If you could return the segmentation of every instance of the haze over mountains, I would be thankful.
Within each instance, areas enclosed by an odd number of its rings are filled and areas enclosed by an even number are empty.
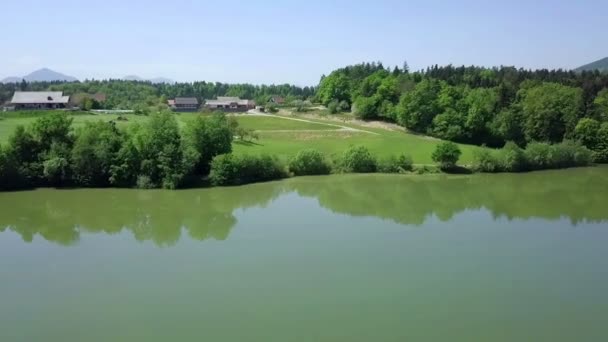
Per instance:
[[[71,82],[78,81],[78,79],[72,76],[66,75],[47,68],[43,68],[21,77],[7,77],[1,80],[0,83],[18,83],[24,80],[28,82],[40,82],[63,81]],[[608,72],[608,57],[607,57],[573,69],[575,71],[585,71],[598,70],[602,72]],[[159,77],[146,79],[136,75],[127,75],[122,78],[123,80],[138,81],[148,81],[155,84],[165,83],[170,84],[176,83],[174,80],[163,77]]]
[[[62,81],[73,82],[78,80],[77,78],[70,76],[51,70],[47,68],[43,68],[21,77],[7,77],[0,82],[5,83],[12,83],[21,82],[22,79],[28,82],[39,82]]]
[[[72,76],[66,75],[62,73],[46,68],[42,68],[22,77],[16,77],[14,76],[5,78],[1,80],[0,79],[0,83],[18,83],[24,80],[28,82],[44,82],[61,81],[74,82],[79,80]],[[171,84],[176,82],[168,78],[160,77],[149,79],[145,79],[135,75],[130,75],[123,77],[124,80],[143,81],[149,81],[156,84],[159,83],[166,83]]]
[[[139,76],[135,75],[128,75],[123,77],[123,80],[136,81],[148,81],[154,84],[158,84],[163,83],[172,84],[176,82],[168,78],[160,77],[148,79],[145,79]]]

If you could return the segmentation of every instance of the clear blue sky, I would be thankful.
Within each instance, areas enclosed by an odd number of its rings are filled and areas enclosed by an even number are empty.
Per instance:
[[[0,26],[1,30],[0,77],[24,75],[40,67],[46,67],[80,78],[118,78],[132,73],[147,78],[162,76],[181,81],[201,80],[230,82],[316,84],[321,76],[338,67],[363,61],[381,61],[386,65],[401,65],[406,59],[413,70],[436,64],[512,65],[528,68],[571,68],[608,56],[608,1],[527,0],[491,1],[391,1],[324,0],[292,1],[210,1],[106,0],[102,1],[22,0],[4,2],[1,7]]]

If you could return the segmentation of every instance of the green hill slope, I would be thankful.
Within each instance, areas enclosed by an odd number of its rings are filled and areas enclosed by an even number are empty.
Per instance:
[[[586,71],[599,70],[603,72],[608,72],[608,57],[596,61],[585,65],[584,65],[575,69],[575,71]]]

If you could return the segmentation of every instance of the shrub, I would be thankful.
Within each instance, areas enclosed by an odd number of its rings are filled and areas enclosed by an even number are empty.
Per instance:
[[[6,150],[7,158],[12,161],[19,176],[19,181],[17,187],[24,187],[35,186],[39,184],[42,173],[43,167],[38,157],[42,152],[41,147],[29,130],[22,126],[17,126],[10,137]]]
[[[304,112],[308,110],[308,109],[311,105],[310,101],[295,100],[292,104],[293,105],[296,112]]]
[[[373,119],[378,117],[379,102],[378,97],[374,96],[370,97],[359,96],[355,101],[353,105],[353,112],[357,118],[364,120],[368,120]]]
[[[441,169],[445,170],[454,168],[460,157],[461,153],[459,147],[455,143],[449,142],[443,142],[438,145],[432,155],[432,160],[437,163],[438,163]]]
[[[131,140],[126,139],[117,154],[115,159],[110,167],[110,176],[109,180],[111,185],[122,187],[130,187],[137,183],[137,173],[140,167],[141,159],[138,151]]]
[[[241,156],[237,156],[230,154],[225,154],[214,157],[211,163],[211,171],[209,177],[211,184],[216,186],[225,185],[236,185],[280,179],[287,176],[284,168],[277,159],[266,155],[256,156],[245,155]]]
[[[525,151],[526,160],[530,168],[534,170],[551,169],[564,168],[578,166],[585,166],[590,164],[593,158],[593,153],[579,142],[565,141],[561,143],[553,145],[543,143],[533,143],[529,144]]]
[[[351,107],[349,103],[345,100],[342,100],[339,104],[339,110],[342,111],[347,112],[345,111],[350,111]]]
[[[397,157],[393,156],[387,157],[389,158],[381,159],[378,163],[378,172],[385,173],[401,173],[413,170],[413,162],[411,156],[404,154],[402,154]]]
[[[366,147],[362,146],[353,146],[344,151],[338,161],[338,169],[340,172],[353,173],[371,173],[377,171],[377,164],[375,159]]]
[[[31,131],[33,136],[43,151],[48,151],[53,143],[59,143],[71,147],[72,141],[71,130],[72,118],[67,115],[68,114],[58,112],[46,115],[40,117],[35,121],[31,127]]]
[[[533,170],[538,170],[547,169],[551,168],[552,162],[552,149],[550,144],[546,143],[532,142],[526,148],[524,152],[528,167]]]
[[[156,187],[156,186],[152,181],[149,176],[145,175],[139,175],[138,177],[137,175],[136,187],[140,189],[152,189]]]
[[[527,167],[526,157],[523,149],[513,142],[507,142],[503,148],[499,151],[499,155],[500,167],[502,171],[511,172],[519,172],[524,171]]]
[[[585,166],[590,164],[592,159],[592,152],[580,143],[569,141],[564,141],[564,142],[557,144],[551,146],[551,168],[563,168],[577,166]]]
[[[501,166],[499,161],[492,151],[486,148],[474,151],[473,162],[473,170],[480,172],[485,172],[490,173],[497,172],[501,171]]]
[[[71,154],[71,165],[76,183],[85,186],[105,186],[109,185],[110,177],[110,167],[121,147],[122,142],[122,138],[119,132],[113,123],[99,121],[94,123],[87,122],[83,128],[78,133]]]
[[[337,100],[332,100],[327,106],[328,112],[331,114],[336,114],[340,111],[339,106],[339,104]]]
[[[224,114],[217,113],[209,118],[198,117],[193,120],[188,121],[182,132],[182,144],[184,148],[185,157],[190,165],[186,168],[198,175],[208,174],[209,170],[209,165],[213,157],[222,154],[230,153],[232,150],[232,141],[235,134],[243,138],[243,133],[236,120],[232,118],[228,119]]]
[[[141,162],[138,174],[149,176],[152,183],[172,188],[176,178],[182,178],[190,171],[193,165],[184,165],[185,158],[183,143],[178,124],[174,116],[170,113],[161,113],[151,115],[150,119],[136,131],[132,139],[141,159]]]
[[[330,173],[331,169],[324,156],[321,152],[313,149],[306,149],[298,152],[290,161],[288,166],[290,171],[295,175],[321,175]]]
[[[274,103],[270,102],[266,104],[265,110],[269,113],[277,113],[278,111],[277,105]]]
[[[575,128],[574,135],[578,141],[588,148],[593,149],[595,148],[598,142],[598,132],[600,128],[600,123],[592,118],[587,118],[580,119]]]
[[[608,163],[608,122],[602,123],[598,132],[597,143],[593,151],[593,161],[600,163]]]
[[[11,157],[6,149],[0,147],[0,189],[10,189],[17,188],[25,186],[20,178],[15,160]]]
[[[434,173],[438,173],[439,171],[436,167],[427,165],[420,165],[422,166],[418,166],[413,169],[414,172],[419,175],[426,174]]]

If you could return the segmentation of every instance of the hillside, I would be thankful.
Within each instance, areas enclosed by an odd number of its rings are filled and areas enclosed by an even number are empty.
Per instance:
[[[575,71],[589,71],[596,70],[596,69],[603,72],[608,72],[608,57],[596,61],[585,65],[584,65],[575,69]]]

